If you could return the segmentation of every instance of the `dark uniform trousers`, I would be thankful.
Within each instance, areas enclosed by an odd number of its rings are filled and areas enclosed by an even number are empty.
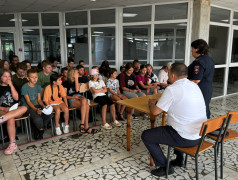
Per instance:
[[[146,130],[143,132],[141,137],[145,145],[149,151],[153,159],[156,166],[162,167],[166,167],[166,163],[167,161],[165,156],[164,155],[160,146],[160,144],[168,145],[173,146],[182,147],[186,148],[187,147],[192,147],[200,143],[200,139],[194,140],[190,140],[182,138],[177,132],[177,131],[170,126],[161,126],[156,128]],[[174,152],[179,160],[183,160],[183,153],[175,150]]]

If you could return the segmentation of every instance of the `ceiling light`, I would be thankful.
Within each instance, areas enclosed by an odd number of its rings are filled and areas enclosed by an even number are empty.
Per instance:
[[[91,2],[95,2],[97,0],[90,0]]]
[[[134,17],[138,15],[139,14],[131,13],[123,13],[123,17]]]
[[[15,22],[17,20],[15,19],[11,19],[8,21],[12,21]],[[29,20],[27,20],[23,19],[20,21],[25,22]]]
[[[187,24],[185,23],[182,23],[178,24],[178,26],[187,26]]]
[[[103,34],[103,32],[98,31],[94,31],[95,34]]]
[[[31,32],[35,30],[29,29],[23,29],[23,31],[27,32]]]
[[[65,24],[68,26],[70,24],[66,22]]]
[[[227,19],[224,20],[222,20],[220,21],[226,22],[230,21]]]
[[[233,19],[233,21],[238,21],[238,19]]]
[[[95,35],[91,35],[94,36],[101,36],[97,34]]]

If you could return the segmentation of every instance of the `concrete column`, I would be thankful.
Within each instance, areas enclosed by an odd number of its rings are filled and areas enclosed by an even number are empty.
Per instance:
[[[192,31],[191,42],[197,39],[203,39],[208,42],[209,36],[209,32],[210,14],[211,8],[210,4],[210,0],[194,0],[193,3],[193,16],[192,27]]]

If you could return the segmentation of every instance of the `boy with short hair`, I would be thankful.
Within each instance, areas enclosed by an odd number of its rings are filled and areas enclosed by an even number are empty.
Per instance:
[[[135,59],[133,62],[134,72],[133,72],[135,76],[139,75],[140,69],[140,63],[138,59]]]
[[[29,82],[23,85],[22,87],[22,91],[21,96],[22,94],[22,99],[23,105],[28,107],[28,109],[27,113],[29,113],[32,121],[35,127],[34,138],[35,140],[42,139],[43,139],[43,136],[44,130],[52,117],[53,117],[53,114],[47,115],[46,115],[41,112],[41,108],[45,108],[46,107],[43,103],[41,99],[41,91],[42,93],[41,87],[37,82],[38,78],[38,74],[36,70],[32,69],[29,69],[27,73],[27,78]]]
[[[49,60],[46,60],[42,61],[42,63],[43,71],[39,72],[38,75],[38,82],[37,82],[43,89],[50,84],[50,77],[53,73],[52,74],[52,69],[51,62]]]
[[[67,67],[65,67],[61,69],[61,73],[62,77],[61,79],[62,81],[62,85],[66,79],[67,81],[67,77],[68,71]]]
[[[73,59],[69,59],[68,62],[68,63],[67,69],[70,70],[68,69],[73,68],[74,64],[75,63]]]
[[[83,66],[83,67],[85,67],[85,63],[84,60],[80,60],[79,63],[79,65]],[[83,73],[84,76],[88,76],[88,73],[86,69],[84,68],[84,74]]]

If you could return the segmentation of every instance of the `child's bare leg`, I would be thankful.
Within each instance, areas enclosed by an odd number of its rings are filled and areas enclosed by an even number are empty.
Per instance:
[[[116,119],[115,112],[115,105],[113,103],[110,107],[110,111],[112,116],[113,121],[117,120]]]
[[[53,108],[55,112],[55,119],[56,127],[57,127],[61,126],[59,125],[60,113],[60,109],[59,105],[53,105]]]
[[[103,105],[105,106],[102,106],[102,110],[101,114],[102,112],[102,117],[103,125],[106,124],[106,115],[107,109],[107,105]]]
[[[8,118],[7,125],[7,129],[10,141],[10,143],[15,141],[15,133],[16,135],[15,126],[15,119],[13,118],[9,119]]]
[[[69,112],[68,108],[65,103],[61,103],[59,106],[60,108],[64,113],[65,126],[66,125],[68,125],[69,116]]]

